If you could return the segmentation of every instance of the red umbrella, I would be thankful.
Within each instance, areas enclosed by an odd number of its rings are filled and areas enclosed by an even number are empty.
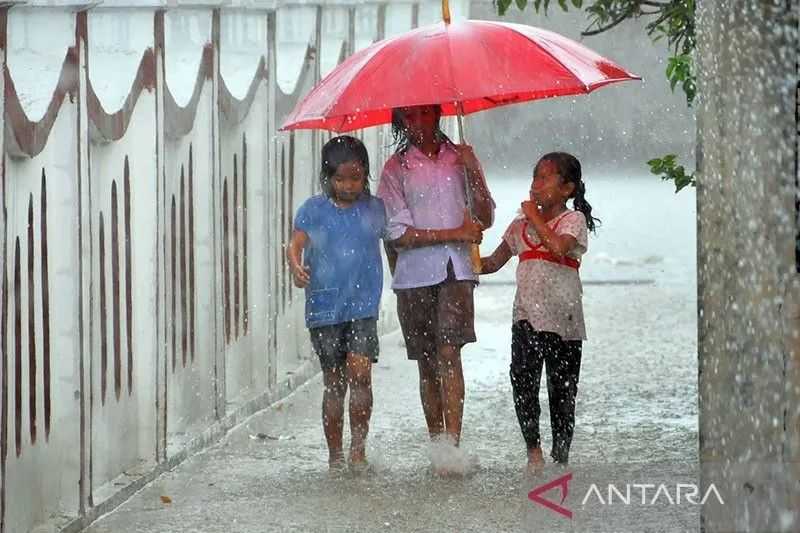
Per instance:
[[[459,138],[463,142],[462,115],[504,105],[551,97],[587,93],[611,83],[640,78],[578,43],[552,32],[524,25],[488,21],[468,20],[450,23],[448,0],[442,0],[444,22],[417,29],[376,43],[352,55],[326,76],[292,111],[281,129],[321,129],[344,132],[392,122],[392,108],[439,103],[444,115],[458,115]],[[472,246],[473,271],[480,272],[480,256],[477,245]]]
[[[549,97],[587,93],[611,83],[640,78],[578,43],[555,33],[525,25],[489,21],[465,20],[451,23],[443,22],[417,29],[376,43],[352,55],[326,76],[296,107],[286,120],[282,129],[322,129],[343,132],[391,122],[391,108],[440,103],[444,115],[466,114],[504,105]]]

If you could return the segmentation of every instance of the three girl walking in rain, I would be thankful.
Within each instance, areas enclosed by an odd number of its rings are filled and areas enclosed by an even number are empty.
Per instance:
[[[461,363],[461,348],[475,340],[473,291],[479,279],[471,267],[469,244],[481,242],[482,230],[492,225],[495,207],[479,163],[470,146],[453,144],[440,129],[441,110],[435,105],[394,109],[392,127],[397,150],[384,166],[376,197],[369,192],[367,151],[361,142],[350,136],[335,137],[323,147],[320,183],[324,194],[310,198],[298,210],[287,255],[296,286],[306,288],[306,323],[324,374],[323,425],[332,470],[345,466],[342,442],[344,403],[348,387],[351,436],[349,463],[357,469],[366,465],[366,440],[372,407],[371,366],[378,357],[377,317],[383,279],[379,240],[384,239],[408,359],[417,362],[422,407],[431,441],[459,446],[464,402],[464,380]],[[527,447],[529,471],[536,472],[544,463],[539,434],[539,384],[543,365],[546,369],[553,435],[552,460],[566,464],[572,437],[582,341],[585,337],[578,265],[587,247],[587,230],[595,228],[577,159],[565,153],[545,155],[536,166],[529,199],[522,203],[522,215],[511,223],[495,253],[483,260],[483,275],[498,271],[514,255],[518,255],[517,288],[513,311],[511,378],[516,411]],[[453,474],[447,467],[433,465],[437,475]],[[574,211],[566,207],[569,199],[574,198]]]

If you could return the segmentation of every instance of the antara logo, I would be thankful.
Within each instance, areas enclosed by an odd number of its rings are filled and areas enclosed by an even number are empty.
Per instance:
[[[703,492],[696,484],[688,483],[678,483],[673,486],[666,484],[640,483],[626,484],[621,487],[613,484],[608,484],[603,491],[598,485],[592,483],[581,502],[583,508],[592,500],[604,506],[617,505],[639,505],[644,506],[662,504],[679,505],[685,503],[692,505],[703,505],[710,499],[715,499],[721,506],[725,503],[719,491],[712,482]],[[573,473],[569,473],[535,488],[528,493],[528,498],[533,502],[557,513],[569,519],[573,517],[572,511],[563,505],[569,493],[569,484],[573,477]],[[545,494],[554,489],[560,489],[560,499],[558,503],[544,497]]]
[[[560,477],[536,488],[529,492],[528,497],[533,502],[543,506],[567,518],[571,519],[573,515],[571,511],[567,508],[562,506],[568,495],[569,489],[569,483],[573,477],[572,473],[568,473]],[[560,487],[561,499],[558,504],[544,498],[542,495],[547,492],[556,487]]]

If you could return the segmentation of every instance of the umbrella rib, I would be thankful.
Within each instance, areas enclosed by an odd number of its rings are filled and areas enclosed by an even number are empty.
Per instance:
[[[445,37],[447,44],[447,49],[449,57],[448,66],[449,64],[450,76],[455,99],[460,97],[457,81],[455,77],[455,70],[453,66],[453,51],[451,46],[452,44],[450,37],[449,24],[445,23],[444,27],[445,33]],[[456,112],[458,115],[460,100],[456,100]],[[459,142],[464,142],[464,139],[459,139]]]

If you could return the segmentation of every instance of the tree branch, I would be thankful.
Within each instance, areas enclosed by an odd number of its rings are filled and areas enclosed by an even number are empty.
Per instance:
[[[630,17],[634,10],[632,6],[628,11],[622,14],[617,18],[607,25],[598,28],[594,30],[586,30],[581,32],[581,36],[592,36],[597,35],[606,31],[616,26],[625,20]]]

